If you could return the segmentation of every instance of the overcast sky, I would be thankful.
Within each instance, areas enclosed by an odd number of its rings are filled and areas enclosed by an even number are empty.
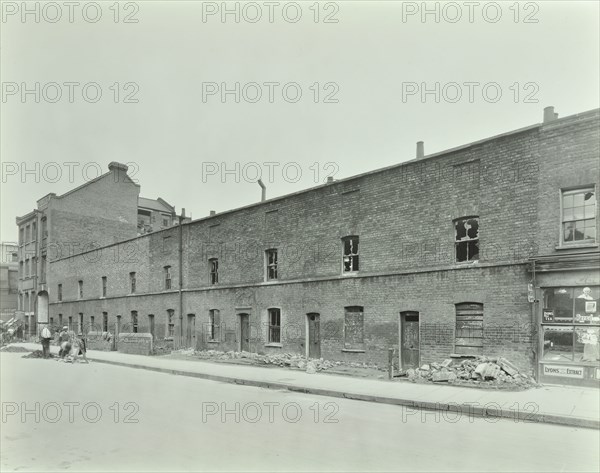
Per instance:
[[[162,198],[196,218],[259,201],[257,162],[270,198],[318,185],[328,175],[343,178],[414,158],[416,141],[424,140],[426,155],[542,121],[543,107],[553,105],[561,117],[599,107],[599,2],[524,2],[515,7],[513,1],[469,7],[468,3],[429,4],[432,13],[422,17],[421,2],[309,2],[247,5],[236,2],[226,4],[233,13],[221,17],[221,2],[130,2],[115,9],[112,2],[99,2],[100,10],[84,1],[70,12],[68,5],[30,2],[32,12],[22,17],[21,2],[3,2],[1,49],[2,110],[1,115],[2,202],[1,239],[17,240],[15,218],[36,208],[36,200],[50,192],[61,194],[92,178],[111,161],[131,163],[143,197]],[[79,163],[70,179],[68,162]],[[35,92],[22,96],[23,85]],[[233,91],[222,98],[223,85]],[[422,97],[423,85],[433,92]],[[231,172],[224,175],[223,162]]]

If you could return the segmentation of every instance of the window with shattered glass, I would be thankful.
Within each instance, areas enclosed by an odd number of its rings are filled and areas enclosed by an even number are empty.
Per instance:
[[[270,249],[266,251],[266,272],[267,280],[274,280],[278,279],[278,274],[277,270],[278,262],[278,258],[277,249]]]
[[[343,239],[343,271],[348,272],[359,271],[359,251],[358,247],[359,243],[359,236],[350,236]]]
[[[576,242],[585,243],[592,243],[596,242],[596,197],[593,189],[589,188],[567,191],[563,191],[562,196],[562,233],[563,243],[572,243]]]
[[[468,217],[459,219],[454,222],[455,226],[455,258],[456,262],[464,262],[475,261],[479,259],[479,221],[478,217]]]

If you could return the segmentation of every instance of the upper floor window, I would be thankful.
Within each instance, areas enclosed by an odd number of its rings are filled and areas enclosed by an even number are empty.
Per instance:
[[[136,292],[136,274],[135,272],[131,272],[129,273],[130,279],[130,291],[132,294]]]
[[[214,284],[218,283],[218,259],[214,258],[213,259],[209,259],[209,278],[210,284]]]
[[[84,281],[80,280],[78,282],[78,298],[81,299],[83,298],[83,282]]]
[[[101,283],[102,285],[101,291],[102,297],[106,297],[107,293],[107,277],[102,277]]]
[[[165,285],[165,289],[168,290],[172,288],[171,268],[170,266],[166,266],[164,267]]]
[[[31,240],[33,241],[37,240],[37,227],[36,222],[33,222],[32,225],[32,229]]]
[[[25,243],[25,230],[22,226],[19,231],[19,242],[21,245]]]
[[[274,280],[278,279],[278,258],[277,249],[270,249],[265,252],[266,262],[266,280]]]
[[[596,243],[596,196],[593,188],[562,191],[562,232],[562,243],[570,244],[579,242],[582,243]]]
[[[48,233],[47,230],[47,217],[43,216],[41,220],[41,237],[42,239],[46,238]]]
[[[455,233],[455,262],[466,262],[479,260],[479,218],[475,216],[473,217],[467,217],[458,219],[454,221]]]
[[[31,229],[30,225],[27,225],[26,228],[25,232],[26,240],[27,242],[31,241]]]
[[[57,291],[57,297],[58,301],[62,301],[62,284],[58,284]]]
[[[279,308],[268,309],[268,343],[281,343],[281,312]]]
[[[359,236],[349,236],[342,239],[343,245],[343,272],[354,272],[359,270]]]

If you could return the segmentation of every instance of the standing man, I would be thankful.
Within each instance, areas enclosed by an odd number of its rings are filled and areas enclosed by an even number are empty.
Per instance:
[[[44,326],[44,327],[41,332],[41,337],[40,335],[42,347],[43,358],[46,359],[49,357],[50,353],[50,343],[52,336],[51,332],[47,326]]]

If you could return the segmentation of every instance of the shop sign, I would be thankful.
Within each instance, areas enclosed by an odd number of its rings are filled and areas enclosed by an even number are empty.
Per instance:
[[[552,309],[543,309],[542,318],[543,318],[543,322],[553,322],[554,320],[554,310]]]
[[[582,379],[584,374],[584,367],[570,366],[548,365],[543,365],[543,374],[547,376],[555,376],[562,377],[577,378]]]

